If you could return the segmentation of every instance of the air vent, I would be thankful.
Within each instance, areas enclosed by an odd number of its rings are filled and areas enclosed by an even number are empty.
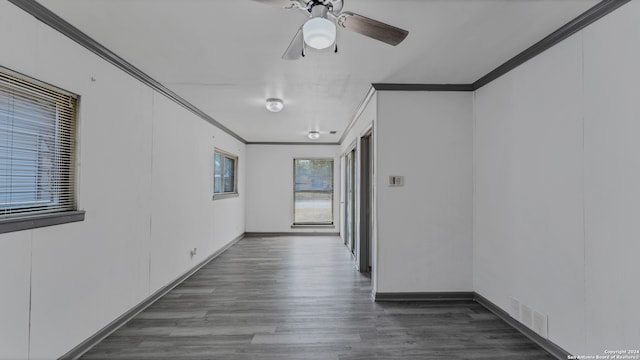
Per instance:
[[[519,319],[520,315],[520,303],[517,299],[511,298],[510,301],[510,316],[516,319]]]
[[[533,326],[533,312],[531,308],[523,304],[521,306],[520,317],[520,321],[525,325],[530,328],[534,327]]]
[[[548,318],[547,316],[536,311],[534,311],[533,316],[533,330],[537,333],[542,337],[544,338],[548,338]]]

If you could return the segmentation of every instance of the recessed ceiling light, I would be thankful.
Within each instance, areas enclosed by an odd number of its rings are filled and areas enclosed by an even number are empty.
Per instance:
[[[309,131],[308,136],[309,139],[312,140],[316,140],[320,138],[320,132],[318,131]]]
[[[281,111],[282,109],[283,111],[284,105],[283,100],[275,98],[270,98],[266,100],[266,105],[265,103],[266,108],[268,111],[276,113]]]

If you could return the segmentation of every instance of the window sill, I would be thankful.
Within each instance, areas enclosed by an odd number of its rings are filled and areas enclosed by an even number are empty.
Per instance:
[[[213,200],[220,200],[224,199],[240,197],[238,193],[226,193],[224,194],[216,194],[213,196]]]
[[[293,229],[335,229],[335,226],[332,224],[326,224],[311,225],[295,224],[290,227]]]
[[[71,211],[55,213],[23,216],[19,217],[0,219],[0,234],[44,227],[64,224],[68,223],[84,221],[85,215],[84,209],[79,211]]]

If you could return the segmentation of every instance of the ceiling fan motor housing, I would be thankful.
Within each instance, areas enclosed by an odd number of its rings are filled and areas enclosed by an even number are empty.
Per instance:
[[[314,3],[310,9],[311,10],[309,10],[313,18],[319,17],[324,18],[326,18],[328,13],[330,12],[329,6],[319,3]]]
[[[326,17],[327,13],[335,14],[339,13],[342,9],[343,5],[343,0],[311,0],[307,2],[306,9],[311,13],[312,17],[323,16],[321,17]],[[328,10],[326,11],[322,10],[321,15],[317,15],[313,12],[313,8],[324,7]],[[315,10],[319,12],[321,10]]]

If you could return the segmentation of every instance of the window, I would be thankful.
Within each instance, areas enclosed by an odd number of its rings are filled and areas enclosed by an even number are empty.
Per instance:
[[[333,225],[333,159],[294,159],[294,225]]]
[[[214,154],[214,199],[218,198],[222,198],[230,196],[237,196],[237,167],[238,157],[219,150],[216,150]]]
[[[77,96],[52,87],[0,68],[0,219],[29,215],[73,211],[76,207],[74,173],[76,122]]]

